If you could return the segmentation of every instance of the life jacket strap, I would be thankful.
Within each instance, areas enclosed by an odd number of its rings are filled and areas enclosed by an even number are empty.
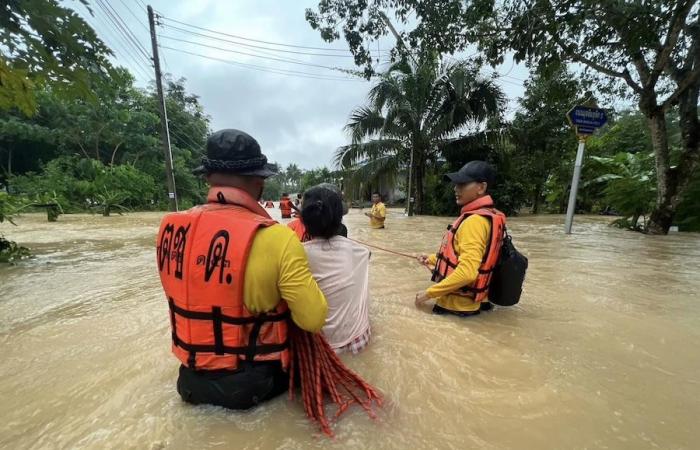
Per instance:
[[[190,319],[197,320],[215,320],[216,309],[218,309],[219,320],[223,323],[235,325],[243,325],[254,324],[260,319],[256,316],[246,317],[234,317],[221,314],[221,307],[213,307],[213,312],[197,311],[193,311],[185,309],[175,305],[174,301],[171,297],[169,300],[169,305],[171,312],[171,320],[174,320],[174,314]],[[276,322],[288,319],[291,316],[289,310],[279,314],[265,314],[263,322]]]
[[[289,348],[289,340],[278,344],[267,344],[257,345],[257,340],[262,327],[265,323],[287,320],[290,316],[289,310],[278,314],[263,314],[251,317],[233,317],[222,314],[221,306],[213,306],[211,312],[197,311],[191,311],[175,305],[174,300],[169,298],[170,317],[172,324],[172,340],[175,345],[189,352],[188,361],[188,367],[195,369],[196,353],[213,353],[217,355],[231,354],[240,356],[245,355],[246,359],[252,361],[256,355],[260,355],[280,352]],[[176,320],[176,315],[193,320],[200,320],[211,321],[214,335],[214,345],[192,344],[184,341],[177,335]],[[223,339],[223,323],[238,325],[244,325],[253,324],[247,346],[225,346]]]

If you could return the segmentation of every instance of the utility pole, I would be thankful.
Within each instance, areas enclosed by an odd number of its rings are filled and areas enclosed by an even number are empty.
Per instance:
[[[412,184],[413,173],[414,153],[413,147],[411,147],[410,152],[409,174],[408,179],[408,184],[405,215],[410,216],[414,215],[413,207]],[[379,14],[390,30],[399,44],[412,60],[417,68],[418,64],[408,47],[391,23],[389,19],[383,11],[380,11]]]
[[[161,136],[165,159],[165,166],[169,200],[171,211],[178,211],[178,205],[175,182],[173,171],[172,154],[171,150],[170,139],[165,100],[163,93],[162,80],[155,27],[155,22],[154,13],[152,7],[148,5],[148,15],[152,45],[153,58],[157,91],[160,116],[161,120]]]
[[[572,227],[575,210],[577,194],[583,160],[586,138],[581,136],[579,138],[579,142],[577,152],[572,179],[565,223],[565,234],[571,234]]]

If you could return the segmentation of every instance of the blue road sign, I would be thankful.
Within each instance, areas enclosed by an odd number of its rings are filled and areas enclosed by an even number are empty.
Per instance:
[[[567,113],[567,115],[573,125],[579,127],[592,128],[594,129],[602,127],[607,121],[605,110],[601,109],[582,106],[576,106]]]

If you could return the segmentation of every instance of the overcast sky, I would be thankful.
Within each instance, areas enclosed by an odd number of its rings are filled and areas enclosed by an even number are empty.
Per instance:
[[[188,92],[198,95],[206,112],[211,118],[211,129],[239,128],[256,137],[269,160],[286,165],[293,162],[306,169],[330,165],[334,149],[349,142],[342,130],[352,109],[363,104],[371,83],[348,78],[341,72],[268,59],[272,57],[331,67],[355,68],[348,51],[339,52],[293,48],[242,40],[219,34],[219,38],[250,45],[293,51],[339,55],[330,57],[273,52],[269,50],[247,47],[181,32],[171,27],[177,27],[204,34],[213,34],[166,20],[168,18],[231,35],[289,45],[348,50],[344,39],[330,44],[323,41],[317,31],[312,30],[304,18],[305,9],[316,5],[318,1],[252,0],[205,0],[189,1],[161,0],[150,2],[138,0],[89,0],[95,16],[91,16],[75,0],[63,2],[77,10],[96,30],[98,34],[116,53],[115,60],[133,72],[139,85],[144,86],[153,78],[153,71],[146,59],[125,36],[126,32],[114,25],[121,20],[143,48],[150,54],[151,45],[147,27],[147,15],[144,5],[150,3],[156,11],[166,17],[164,26],[158,27],[159,45],[181,50],[161,49],[162,68],[176,78],[185,77]],[[523,94],[522,81],[528,77],[526,68],[507,62],[496,71],[509,76],[498,81],[511,101],[508,115],[512,114],[515,100]],[[390,50],[395,40],[387,36],[379,44],[379,58],[386,60],[383,51]],[[171,40],[167,36],[258,56],[262,58]],[[184,50],[229,62],[219,61],[182,53]],[[275,72],[296,71],[293,75]],[[236,64],[260,66],[255,68]],[[307,78],[311,76],[333,79]]]

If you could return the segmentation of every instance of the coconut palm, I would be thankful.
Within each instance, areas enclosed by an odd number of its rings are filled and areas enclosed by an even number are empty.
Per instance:
[[[499,118],[505,102],[505,95],[493,81],[479,76],[478,67],[463,61],[447,64],[441,69],[437,58],[427,55],[415,63],[401,61],[394,64],[381,76],[379,82],[369,91],[367,105],[359,107],[353,111],[345,128],[351,140],[349,145],[338,148],[335,155],[336,164],[350,172],[351,178],[371,183],[397,176],[399,172],[408,166],[412,153],[413,159],[413,187],[408,197],[415,196],[415,209],[419,214],[423,209],[425,171],[427,162],[438,158],[443,148],[468,145],[475,140],[485,138],[488,134],[483,131],[483,126],[488,119]]]

